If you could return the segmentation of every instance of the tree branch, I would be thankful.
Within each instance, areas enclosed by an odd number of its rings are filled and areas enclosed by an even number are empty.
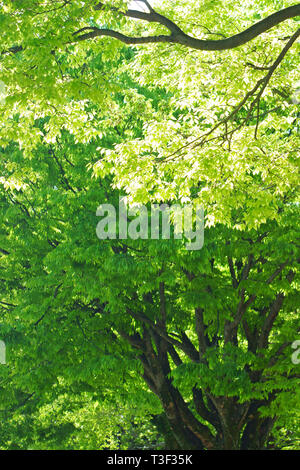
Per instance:
[[[171,34],[145,37],[130,37],[116,31],[109,29],[102,29],[94,27],[89,28],[91,32],[77,37],[76,42],[101,36],[106,36],[113,37],[127,44],[143,44],[150,43],[165,42],[183,45],[187,47],[199,50],[214,51],[233,49],[242,45],[262,34],[286,20],[300,15],[300,4],[294,5],[281,10],[271,15],[256,23],[242,32],[227,38],[218,40],[203,40],[192,37],[184,33],[179,26],[165,16],[158,13],[146,2],[150,13],[129,9],[123,12],[114,7],[110,7],[100,2],[95,8],[97,10],[103,10],[107,9],[129,18],[143,20],[152,23],[157,23],[163,25],[169,30]],[[74,36],[78,35],[82,30],[74,32]]]

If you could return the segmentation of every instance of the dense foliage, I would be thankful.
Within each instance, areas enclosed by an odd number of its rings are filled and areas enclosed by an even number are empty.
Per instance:
[[[273,13],[293,6],[290,1],[234,2],[229,0],[140,2],[137,12],[150,11],[152,20],[140,21],[141,13],[127,14],[128,2],[62,1],[0,1],[1,46],[0,71],[2,90],[0,130],[0,279],[0,338],[6,344],[6,364],[0,364],[0,449],[124,449],[128,448],[229,449],[299,448],[299,361],[292,361],[292,343],[299,338],[299,282],[297,275],[299,260],[299,104],[297,96],[299,59],[297,45],[299,16],[293,15],[240,46],[217,51],[215,43],[242,31]],[[188,251],[184,240],[98,239],[96,208],[103,203],[118,205],[119,197],[126,195],[129,204],[173,203],[203,205],[205,212],[204,248]],[[187,42],[162,40],[129,42],[122,37],[160,37],[169,27],[163,17],[192,37],[214,43],[209,51]],[[122,38],[108,32],[105,38],[98,31],[120,31]]]

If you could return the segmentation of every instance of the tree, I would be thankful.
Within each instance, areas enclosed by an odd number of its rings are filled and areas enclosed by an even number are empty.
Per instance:
[[[296,82],[298,57],[293,53],[299,33],[294,27],[300,8],[281,1],[282,10],[272,15],[275,2],[266,2],[263,12],[254,11],[247,2],[235,9],[244,32],[224,40],[193,39],[203,28],[208,35],[232,36],[232,3],[215,1],[198,9],[193,2],[173,2],[162,16],[146,2],[147,12],[128,10],[126,3],[68,2],[38,6],[31,2],[14,2],[3,8],[2,77],[6,90],[0,142],[6,161],[2,163],[2,197],[1,266],[3,270],[3,339],[12,346],[8,356],[14,365],[3,369],[2,388],[8,407],[21,405],[35,393],[39,398],[62,377],[68,382],[102,390],[110,376],[113,385],[107,388],[117,401],[135,389],[134,399],[150,413],[159,413],[163,408],[178,449],[262,449],[273,443],[277,425],[282,435],[291,422],[299,400],[297,365],[291,361],[291,344],[297,337],[297,268],[299,261],[297,222],[299,211],[297,154],[298,150]],[[205,244],[200,251],[187,251],[183,240],[98,240],[95,234],[97,205],[104,202],[117,203],[119,195],[126,193],[130,203],[172,202],[202,204],[206,213]],[[119,27],[125,36],[138,35],[139,49],[126,48],[114,32]],[[146,19],[152,40],[141,40],[145,23],[126,21],[132,18]],[[199,52],[194,48],[223,48],[224,42],[234,48],[224,52]],[[172,32],[161,41],[162,26]],[[20,26],[12,33],[11,23],[16,20]],[[262,15],[265,19],[246,29]],[[182,34],[183,17],[188,24]],[[98,40],[104,34],[114,37]],[[93,180],[87,166],[97,178]]]
[[[41,146],[27,163],[16,145],[12,143],[3,153],[1,169],[5,186],[1,191],[1,242],[8,250],[1,249],[1,317],[0,334],[7,346],[7,365],[1,366],[0,375],[1,412],[0,448],[16,449],[125,448],[133,445],[142,447],[158,441],[151,415],[162,413],[159,404],[149,393],[136,372],[137,367],[134,356],[115,342],[113,332],[105,330],[98,313],[97,300],[88,301],[83,292],[83,303],[79,292],[70,298],[58,278],[68,276],[63,267],[63,257],[69,258],[68,249],[77,251],[71,264],[75,270],[69,279],[73,291],[75,271],[80,273],[79,251],[87,249],[96,257],[99,248],[95,234],[95,221],[94,206],[109,187],[108,183],[100,185],[86,171],[86,166],[95,151],[95,144],[76,146],[70,135],[63,135],[60,146]],[[52,255],[56,268],[47,265]],[[86,286],[93,269],[83,282]],[[82,197],[80,205],[77,196],[80,192]],[[11,165],[15,168],[9,177]]]

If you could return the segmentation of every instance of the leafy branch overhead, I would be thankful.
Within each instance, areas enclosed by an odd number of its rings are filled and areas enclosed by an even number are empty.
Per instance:
[[[112,6],[108,3],[99,3],[95,6],[95,10],[109,10],[129,18],[142,20],[151,23],[157,23],[163,26],[169,30],[169,35],[158,35],[142,37],[131,37],[108,28],[88,27],[82,28],[74,33],[76,40],[84,40],[104,36],[112,37],[128,44],[170,43],[179,44],[191,48],[204,51],[218,51],[232,49],[240,46],[250,41],[286,20],[300,15],[300,4],[290,6],[272,14],[239,33],[227,38],[216,40],[203,40],[195,38],[185,33],[177,24],[155,10],[148,1],[140,0],[147,8],[149,12],[145,12],[132,9],[125,9],[125,11]],[[84,30],[89,30],[91,31],[81,35]]]

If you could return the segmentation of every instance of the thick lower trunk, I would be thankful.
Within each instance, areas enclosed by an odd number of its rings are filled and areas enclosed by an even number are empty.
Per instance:
[[[239,404],[233,398],[214,398],[218,411],[220,424],[211,435],[207,435],[202,429],[198,430],[195,421],[198,421],[194,414],[186,415],[182,414],[180,410],[180,401],[177,396],[170,395],[168,390],[166,395],[160,397],[165,411],[165,415],[176,443],[181,450],[262,450],[266,448],[269,435],[275,420],[268,418],[259,418],[259,416],[248,415],[247,410],[251,407]]]
[[[197,421],[192,414],[188,415],[186,408],[181,396],[176,389],[175,390],[169,382],[165,382],[161,388],[159,393],[159,397],[163,406],[166,416],[175,439],[183,450],[186,449],[190,450],[203,449],[203,443],[197,431]]]
[[[256,417],[250,420],[247,424],[244,431],[241,441],[241,450],[262,450],[266,448],[267,443],[270,433],[275,422],[275,419],[267,418],[263,419]]]
[[[259,401],[241,404],[238,397],[214,396],[207,390],[201,390],[194,387],[192,391],[193,403],[187,403],[179,391],[173,384],[170,375],[171,370],[168,358],[169,345],[153,331],[145,328],[143,339],[137,334],[131,337],[127,336],[134,347],[144,352],[138,356],[144,368],[144,379],[149,387],[157,396],[161,403],[171,431],[173,436],[172,446],[178,447],[182,450],[226,450],[259,449],[265,448],[269,434],[274,422],[268,418],[260,418],[258,410],[265,402]],[[181,359],[173,352],[173,360],[180,365]],[[193,355],[193,351],[187,339],[185,345],[189,347],[188,353]]]

